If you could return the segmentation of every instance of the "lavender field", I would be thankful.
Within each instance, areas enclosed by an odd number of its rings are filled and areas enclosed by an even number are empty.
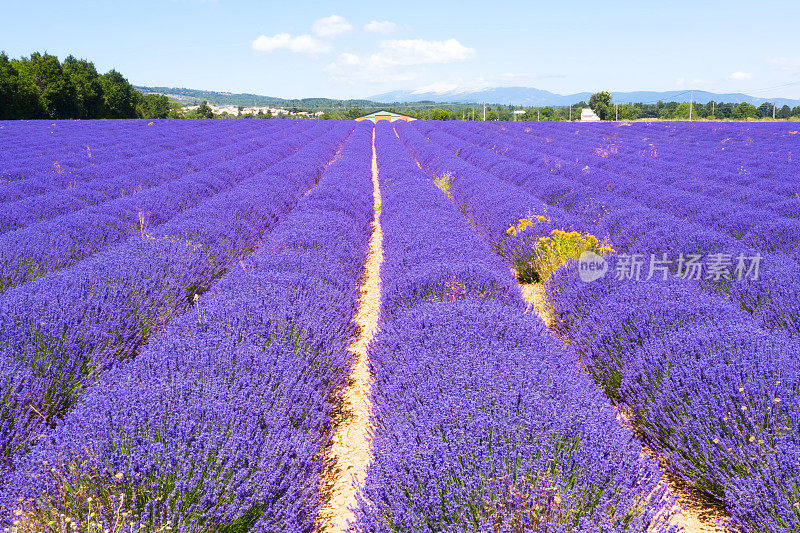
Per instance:
[[[650,122],[629,123],[277,120],[0,121],[0,530],[66,532],[294,532],[647,532],[666,531],[800,532],[800,133],[794,123]]]

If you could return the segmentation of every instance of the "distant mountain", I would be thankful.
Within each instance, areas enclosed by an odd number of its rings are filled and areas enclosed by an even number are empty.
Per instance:
[[[533,106],[559,106],[575,104],[580,101],[587,101],[592,93],[582,93],[566,96],[535,88],[521,87],[497,87],[473,91],[424,92],[408,91],[399,90],[368,97],[369,100],[388,103],[401,102],[417,102],[426,101],[440,103],[447,102],[470,103],[478,103]]]
[[[321,109],[330,110],[336,109],[341,110],[346,110],[353,107],[357,107],[365,109],[379,109],[381,104],[364,100],[341,100],[322,98],[286,99],[247,93],[235,93],[208,91],[184,88],[135,86],[136,89],[145,94],[150,93],[163,94],[180,103],[186,105],[196,104],[205,100],[211,104],[221,106],[229,105],[246,107],[257,106],[265,106],[287,108],[294,107],[315,110]]]
[[[183,88],[136,86],[140,92],[164,94],[184,105],[195,104],[205,100],[214,105],[259,106],[331,111],[341,111],[357,107],[367,112],[389,107],[400,110],[429,108],[431,104],[443,104],[442,107],[462,108],[469,104],[479,104],[484,102],[488,104],[518,105],[532,107],[551,106],[566,106],[588,101],[592,93],[585,92],[568,95],[561,95],[544,90],[528,87],[497,87],[471,91],[423,92],[399,90],[372,96],[367,99],[342,100],[323,98],[286,99],[247,93],[217,92]],[[654,103],[658,101],[688,102],[691,94],[687,91],[638,91],[634,92],[612,92],[613,101],[617,103]],[[694,91],[694,101],[703,104],[711,101],[732,103],[747,102],[757,106],[768,101],[779,106],[788,105],[792,107],[800,105],[800,100],[780,98],[774,99],[754,97],[740,93],[720,94],[703,91]]]
[[[495,87],[471,91],[423,92],[398,90],[371,96],[367,100],[388,103],[428,101],[438,103],[452,102],[457,103],[479,103],[530,106],[565,106],[588,100],[591,95],[590,91],[568,95],[561,95],[544,90],[528,87]],[[612,100],[617,103],[655,103],[659,100],[663,101],[690,102],[690,91],[637,91],[635,92],[612,92]],[[780,106],[786,105],[793,106],[800,105],[800,100],[796,99],[754,97],[740,93],[721,94],[695,90],[694,101],[703,104],[712,101],[734,103],[747,102],[757,106],[765,102],[770,102]]]

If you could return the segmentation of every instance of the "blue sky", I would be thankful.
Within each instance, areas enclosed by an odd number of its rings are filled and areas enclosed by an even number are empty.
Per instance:
[[[168,0],[54,2],[0,0],[0,49],[15,57],[44,50],[64,58],[68,53],[94,61],[100,71],[117,68],[134,84],[174,86],[222,91],[255,93],[281,97],[362,97],[394,89],[463,90],[491,86],[531,86],[563,94],[604,89],[615,91],[697,89],[719,92],[745,92],[756,96],[800,98],[800,42],[797,25],[800,18],[800,1],[728,2],[586,2],[434,1],[430,0],[325,2],[302,1]]]

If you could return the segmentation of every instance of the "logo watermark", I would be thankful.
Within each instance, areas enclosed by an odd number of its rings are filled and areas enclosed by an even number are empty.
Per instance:
[[[605,258],[591,251],[584,251],[581,255],[578,262],[578,273],[582,281],[587,282],[592,282],[606,275],[608,268],[608,264]]]
[[[713,253],[706,256],[699,254],[681,254],[671,257],[666,253],[659,255],[652,253],[648,256],[644,254],[616,254],[613,273],[615,280],[646,281],[655,278],[665,280],[670,276],[695,281],[705,280],[718,282],[724,280],[759,279],[759,270],[762,257],[760,253],[750,256],[742,253],[736,256],[722,253]],[[609,271],[609,264],[605,258],[591,251],[582,252],[578,262],[578,275],[583,282],[592,282],[605,276]]]

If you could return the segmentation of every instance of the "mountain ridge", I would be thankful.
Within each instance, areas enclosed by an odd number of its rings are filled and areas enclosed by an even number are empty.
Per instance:
[[[566,106],[588,101],[592,93],[586,92],[563,95],[531,87],[490,87],[482,89],[467,91],[425,92],[402,90],[387,92],[367,97],[368,100],[386,103],[429,101],[441,103],[479,103],[530,106]],[[800,105],[800,99],[754,97],[743,93],[716,93],[698,90],[693,90],[693,102],[704,104],[713,101],[717,102],[736,103],[746,102],[757,106],[768,101],[780,107],[784,105],[795,106]],[[611,91],[612,101],[621,104],[668,102],[668,101],[689,102],[692,95],[689,90],[679,91],[633,91],[629,92]]]
[[[588,101],[592,93],[586,92],[563,95],[531,87],[495,87],[472,91],[425,92],[402,90],[387,92],[361,99],[308,98],[288,99],[248,93],[237,93],[157,86],[135,86],[140,92],[164,94],[183,104],[199,103],[204,100],[216,105],[302,107],[312,109],[337,109],[344,110],[354,107],[372,110],[404,104],[414,107],[420,104],[459,104],[459,108],[467,104],[512,105],[535,107],[551,106],[562,107]],[[775,103],[778,107],[785,105],[792,107],[800,105],[800,99],[777,98],[773,99],[752,96],[741,93],[716,93],[695,90],[694,102],[704,104],[710,101],[732,103],[746,102],[758,106],[765,102]],[[613,103],[655,103],[659,101],[689,102],[691,91],[635,91],[631,92],[611,92]]]

